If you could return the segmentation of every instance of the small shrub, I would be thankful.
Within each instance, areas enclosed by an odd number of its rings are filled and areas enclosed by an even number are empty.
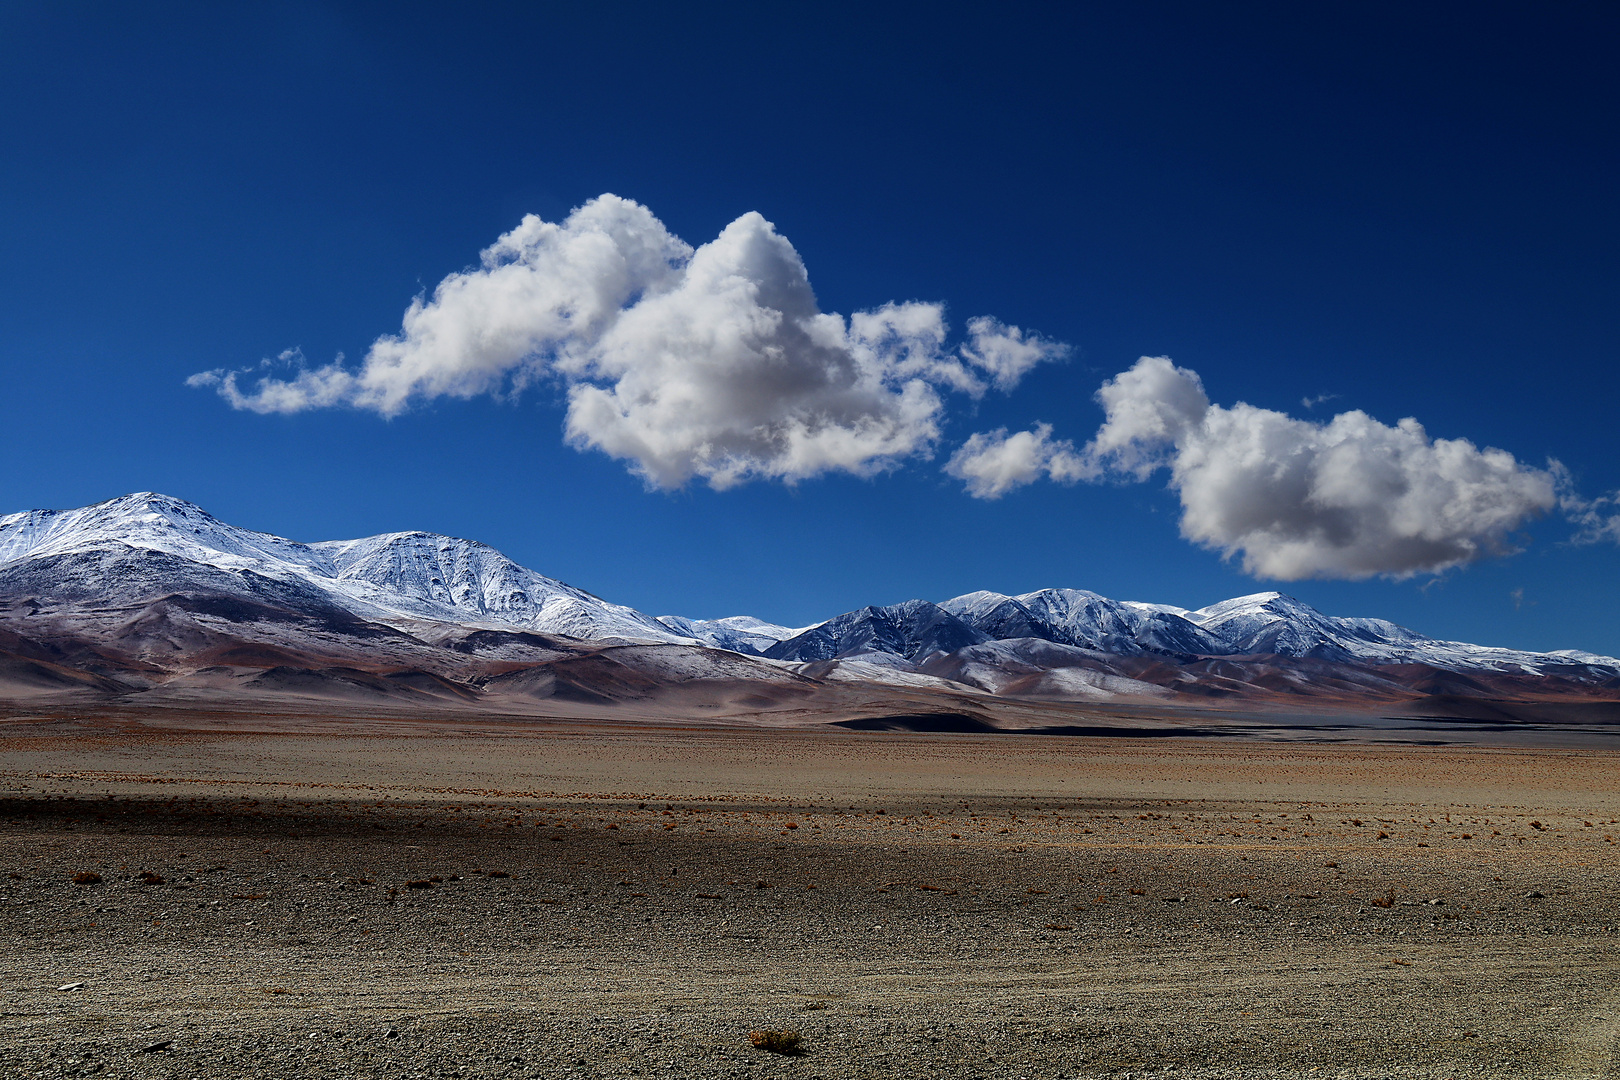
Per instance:
[[[750,1033],[749,1040],[754,1047],[774,1053],[793,1056],[803,1053],[803,1039],[800,1033],[794,1030],[755,1030]]]
[[[1392,908],[1395,903],[1395,899],[1393,889],[1387,891],[1384,896],[1371,898],[1369,902],[1372,906],[1385,909]]]
[[[164,884],[165,879],[161,876],[151,871],[145,871],[140,874],[138,878],[141,884],[151,886]]]
[[[102,877],[97,873],[89,871],[81,871],[73,875],[72,880],[74,884],[83,885],[92,885],[102,883]]]
[[[406,882],[406,887],[410,889],[427,889],[432,887],[432,881],[425,879],[419,879],[417,880],[411,880]]]

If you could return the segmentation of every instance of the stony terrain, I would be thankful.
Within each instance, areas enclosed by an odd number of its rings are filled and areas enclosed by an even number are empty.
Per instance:
[[[75,729],[17,721],[0,742],[0,1074],[9,1077],[1144,1077],[1598,1077],[1612,1075],[1620,1018],[1620,785],[1610,753],[880,734],[389,727],[239,733],[99,727],[90,719]],[[805,1052],[790,1058],[752,1047],[749,1033],[797,1029]]]

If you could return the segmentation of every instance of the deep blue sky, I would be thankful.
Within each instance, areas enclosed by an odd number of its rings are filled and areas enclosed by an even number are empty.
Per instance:
[[[1212,398],[1304,414],[1302,397],[1336,393],[1314,416],[1357,407],[1388,423],[1414,415],[1435,435],[1503,448],[1531,465],[1559,458],[1589,498],[1620,488],[1616,358],[1620,280],[1614,8],[1600,5],[998,5],[959,15],[934,5],[210,5],[26,3],[0,8],[0,374],[6,392],[0,510],[73,506],[144,488],[188,498],[228,521],[311,541],[419,527],[484,540],[541,571],[656,614],[753,615],[799,624],[863,604],[1061,585],[1193,607],[1273,586],[1177,536],[1178,504],[1161,474],[1149,484],[1035,484],[993,502],[970,499],[938,466],[970,432],[1043,420],[1082,443],[1102,421],[1094,390],[1142,354],[1164,354],[1201,374]],[[532,211],[550,220],[607,191],[641,201],[687,242],[701,245],[746,210],[762,212],[801,252],[823,309],[846,313],[895,300],[943,300],[956,323],[985,312],[1073,344],[1070,361],[1036,370],[1013,394],[956,403],[940,454],[881,477],[651,493],[616,460],[563,445],[561,389],[534,387],[515,402],[434,400],[391,420],[348,408],[276,417],[240,412],[183,380],[201,369],[247,366],[294,345],[319,364],[397,330],[404,307]],[[1335,614],[1381,615],[1435,635],[1511,646],[1620,652],[1620,553],[1611,545],[1568,546],[1569,523],[1549,516],[1525,530],[1523,553],[1409,581],[1295,582],[1277,586]]]

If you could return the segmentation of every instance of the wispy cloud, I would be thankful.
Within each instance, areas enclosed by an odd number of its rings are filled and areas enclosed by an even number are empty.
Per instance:
[[[1605,542],[1620,543],[1620,492],[1591,499],[1582,498],[1574,489],[1573,482],[1561,471],[1561,487],[1560,510],[1577,529],[1569,542],[1578,546]]]
[[[833,471],[870,475],[909,457],[931,453],[939,438],[947,391],[980,398],[990,388],[1010,390],[1034,365],[1064,357],[1068,347],[985,316],[968,321],[966,340],[952,349],[942,304],[897,302],[845,316],[820,311],[802,260],[789,241],[758,213],[745,214],[696,250],[671,233],[645,206],[606,194],[587,203],[556,224],[530,215],[483,253],[480,266],[450,275],[407,307],[400,333],[377,338],[356,369],[339,360],[317,367],[297,366],[282,378],[253,368],[198,373],[187,384],[213,388],[235,408],[270,414],[347,405],[394,417],[419,401],[515,393],[538,380],[557,379],[567,390],[566,437],[576,447],[598,449],[624,461],[653,487],[678,488],[696,476],[721,489],[755,477],[797,481]]]

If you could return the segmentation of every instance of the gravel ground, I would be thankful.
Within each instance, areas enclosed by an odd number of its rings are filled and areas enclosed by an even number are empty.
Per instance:
[[[1347,835],[1397,820],[1341,825],[1309,845],[1280,838],[1310,828],[1273,807],[1110,806],[851,809],[612,803],[536,808],[483,803],[376,806],[124,799],[14,800],[4,805],[4,1018],[0,1071],[9,1076],[335,1075],[384,1076],[881,1076],[1300,1075],[1605,1075],[1619,1019],[1614,879],[1587,863],[1613,850],[1579,821],[1416,826],[1371,848]],[[751,1029],[798,1029],[808,1052],[790,1060],[752,1048]]]
[[[1610,1077],[1620,1022],[1620,882],[1614,854],[1620,808],[1607,792],[1587,805],[1461,804],[1384,799],[1145,798],[892,792],[706,796],[654,801],[587,792],[537,798],[422,791],[226,795],[214,787],[125,779],[111,793],[18,791],[0,803],[0,1077],[1228,1077]],[[798,1030],[804,1052],[788,1057],[752,1047],[752,1030]]]

